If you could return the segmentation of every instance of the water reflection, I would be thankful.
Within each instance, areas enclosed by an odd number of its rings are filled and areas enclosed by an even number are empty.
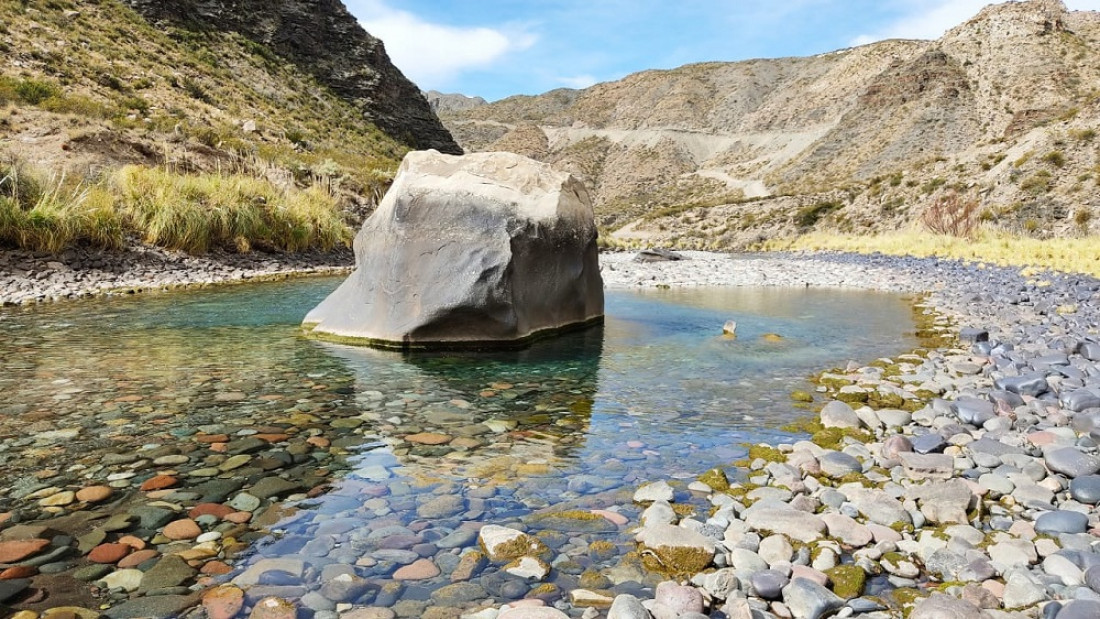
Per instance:
[[[247,489],[273,475],[291,483],[286,490],[260,502],[253,526],[274,523],[242,568],[264,559],[293,558],[311,566],[293,581],[299,595],[321,591],[325,578],[345,568],[371,584],[353,602],[405,606],[404,616],[418,616],[418,605],[443,604],[437,592],[462,573],[462,555],[476,546],[475,529],[488,521],[536,531],[555,554],[552,582],[568,590],[583,570],[612,570],[631,545],[624,528],[608,521],[556,517],[564,510],[610,509],[636,521],[629,494],[645,479],[688,478],[742,456],[744,442],[785,440],[780,425],[803,414],[788,398],[812,371],[846,361],[895,354],[913,344],[900,335],[910,320],[906,303],[890,295],[798,290],[698,290],[609,293],[607,324],[511,352],[404,354],[321,343],[299,336],[298,321],[339,282],[330,278],[123,300],[105,300],[0,312],[0,511],[15,510],[26,520],[48,517],[33,493],[47,487],[77,488],[94,483],[114,483],[119,510],[148,499],[138,486],[169,469],[180,479],[159,498],[188,508],[209,497],[212,484]],[[463,575],[485,598],[510,599],[531,594],[532,584],[518,581],[493,565]],[[412,581],[394,577],[400,568],[421,559],[430,561],[439,574]],[[248,461],[237,468],[218,469],[239,446]],[[286,498],[299,509],[280,523],[275,515]],[[721,327],[728,319],[739,322],[738,338],[722,337]],[[588,552],[593,541],[609,542],[615,551]],[[55,513],[86,509],[76,503]],[[99,519],[114,507],[97,507]]]

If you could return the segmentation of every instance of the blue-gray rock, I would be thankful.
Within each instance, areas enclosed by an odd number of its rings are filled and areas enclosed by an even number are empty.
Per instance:
[[[796,619],[820,619],[832,613],[844,605],[845,601],[826,588],[812,581],[802,578],[795,578],[782,591],[784,601],[788,608]]]
[[[968,397],[959,397],[954,404],[959,419],[965,423],[976,426],[980,426],[990,419],[996,417],[996,411],[993,403],[989,401]]]
[[[1095,619],[1100,616],[1100,602],[1091,600],[1073,600],[1063,605],[1056,616],[1056,619]]]
[[[1023,399],[1017,394],[1002,390],[993,390],[988,395],[991,401],[997,406],[1009,411],[1013,410],[1017,407],[1025,405]]]
[[[943,436],[936,432],[932,432],[921,436],[916,437],[911,440],[912,446],[912,451],[922,454],[938,453],[943,451],[947,445],[946,441]]]
[[[783,573],[773,570],[762,570],[751,575],[750,580],[753,589],[758,596],[764,599],[771,600],[778,600],[783,594],[783,588],[789,584],[789,579]]]
[[[1100,344],[1093,342],[1082,342],[1078,349],[1078,353],[1090,361],[1095,362],[1100,361]]]
[[[1093,390],[1085,388],[1063,393],[1060,399],[1061,406],[1064,408],[1074,412],[1081,412],[1090,408],[1100,408],[1100,394]]]
[[[1095,474],[1100,470],[1100,459],[1084,453],[1073,447],[1062,447],[1046,453],[1044,459],[1049,469],[1072,478]]]
[[[1049,391],[1050,387],[1045,375],[1040,373],[1032,373],[1020,376],[1007,377],[996,380],[994,384],[995,388],[1018,394],[1022,396],[1030,396],[1037,397]]]
[[[1057,535],[1063,533],[1073,534],[1086,532],[1088,525],[1088,517],[1083,513],[1065,510],[1044,513],[1035,520],[1035,529],[1037,533],[1052,535]]]
[[[830,451],[817,458],[822,472],[827,476],[833,478],[840,478],[848,474],[862,472],[863,468],[858,459],[846,453],[837,451]]]
[[[1024,451],[1021,448],[1012,446],[991,438],[983,437],[966,446],[973,453],[983,453],[1001,457],[1008,455],[1023,455]]]
[[[1095,565],[1086,569],[1084,575],[1084,582],[1089,588],[1095,592],[1100,593],[1100,565]]]

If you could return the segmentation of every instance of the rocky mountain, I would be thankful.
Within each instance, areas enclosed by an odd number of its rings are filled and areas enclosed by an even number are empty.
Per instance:
[[[582,90],[558,90],[534,97],[523,96],[440,115],[462,146],[469,150],[513,150],[548,161],[583,176],[593,188],[602,225],[624,238],[646,238],[717,247],[746,245],[762,237],[798,233],[817,226],[852,232],[895,229],[917,220],[926,209],[950,195],[977,206],[975,215],[991,224],[1035,234],[1076,234],[1093,226],[1092,214],[1100,208],[1100,139],[1100,12],[1068,12],[1060,0],[1031,0],[993,5],[936,41],[891,40],[811,57],[696,64],[666,71],[647,71]]]
[[[267,48],[362,110],[368,119],[388,134],[416,149],[433,149],[456,154],[461,153],[450,135],[441,125],[418,88],[392,64],[381,41],[367,33],[339,0],[124,0],[154,24],[168,24],[192,30],[207,30],[236,32]]]
[[[340,195],[357,216],[383,191],[402,156],[411,148],[434,148],[447,152],[461,152],[417,88],[390,63],[382,42],[366,33],[338,0],[32,0],[4,1],[0,10],[0,164],[18,163],[72,182],[101,179],[105,172],[125,164],[166,166],[174,171],[235,171],[260,175],[279,185],[320,183]]]
[[[437,113],[456,112],[467,110],[484,105],[488,103],[483,97],[473,97],[455,93],[443,93],[433,90],[424,93],[432,110]]]

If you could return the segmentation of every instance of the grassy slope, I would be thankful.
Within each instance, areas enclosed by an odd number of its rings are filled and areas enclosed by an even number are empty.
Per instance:
[[[200,252],[211,244],[300,249],[302,236],[313,240],[307,246],[327,246],[333,238],[348,239],[346,228],[334,236],[331,226],[343,216],[339,208],[368,203],[385,189],[406,149],[364,119],[359,111],[261,46],[237,35],[156,29],[116,0],[0,0],[0,162],[0,244],[52,249],[71,241],[114,245],[118,235],[114,228],[142,235],[148,241],[168,244],[162,231],[150,230],[151,221],[173,221],[172,213],[142,217],[119,189],[140,175],[144,181],[154,178],[183,201],[163,202],[145,208],[179,209],[180,219],[197,225],[207,219],[208,232],[178,247]],[[234,193],[247,196],[253,205],[265,203],[267,225],[242,226],[257,233],[251,236],[227,232],[215,203],[231,199]],[[313,213],[311,232],[273,224],[286,205]],[[29,200],[12,171],[34,178],[42,202]],[[150,169],[122,174],[117,170],[127,163]],[[68,230],[61,234],[43,234],[34,226]],[[183,178],[197,172],[199,180]]]

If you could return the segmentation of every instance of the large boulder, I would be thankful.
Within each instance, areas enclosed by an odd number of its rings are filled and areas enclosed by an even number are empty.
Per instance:
[[[344,342],[403,349],[521,346],[537,336],[601,321],[604,309],[603,285],[598,263],[597,234],[589,193],[578,179],[533,160],[509,153],[484,153],[451,157],[431,150],[407,154],[392,186],[375,213],[365,223],[355,241],[356,269],[338,289],[306,316],[304,324],[315,336]]]

